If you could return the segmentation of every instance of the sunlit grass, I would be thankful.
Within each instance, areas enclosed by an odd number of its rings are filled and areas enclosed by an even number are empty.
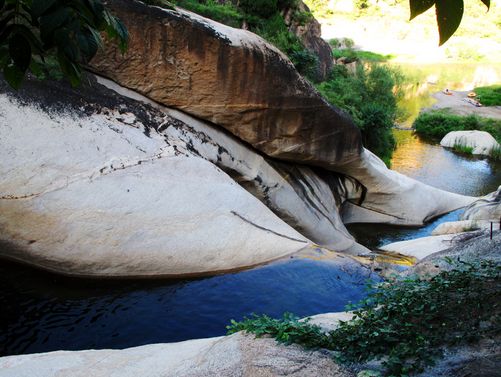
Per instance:
[[[497,106],[501,105],[501,85],[494,85],[490,86],[480,87],[473,89],[477,95],[478,100],[485,106]]]

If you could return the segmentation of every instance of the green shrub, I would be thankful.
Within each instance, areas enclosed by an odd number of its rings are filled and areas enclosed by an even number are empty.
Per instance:
[[[220,4],[215,0],[200,1],[196,0],[174,0],[173,3],[181,7],[203,16],[233,27],[240,27],[244,18],[243,14],[230,2]]]
[[[398,112],[397,100],[400,93],[397,89],[401,79],[399,72],[389,67],[376,64],[365,66],[358,64],[355,74],[349,73],[344,65],[335,65],[328,80],[318,85],[317,88],[320,92],[330,103],[343,109],[350,114],[361,131],[364,144],[367,148],[379,156],[388,166],[395,144],[392,129]]]
[[[422,113],[418,116],[413,125],[417,134],[424,138],[435,141],[439,141],[448,133],[452,131],[477,130],[489,132],[497,141],[501,143],[501,120],[479,117],[475,115],[464,116],[453,114],[447,110],[437,110]]]
[[[501,106],[501,85],[492,85],[494,86],[479,87],[474,89],[474,91],[477,95],[480,102],[485,106]]]
[[[314,82],[318,65],[318,58],[316,55],[305,48],[302,43],[296,35],[290,32],[282,16],[278,13],[264,22],[262,21],[257,25],[253,31],[274,45],[288,56],[299,72]]]
[[[292,62],[296,68],[300,73],[314,81],[315,77],[317,73],[318,61],[318,56],[306,49],[302,48],[301,49],[294,51],[289,52],[289,57]]]
[[[456,152],[460,153],[467,154],[471,155],[473,151],[474,148],[470,146],[460,143],[455,143],[453,146],[453,150]]]
[[[245,318],[240,322],[231,319],[231,324],[227,326],[228,334],[232,334],[241,331],[246,331],[254,334],[259,337],[263,335],[272,335],[277,341],[287,344],[297,343],[309,348],[322,347],[329,343],[327,335],[322,332],[320,327],[315,325],[311,325],[308,320],[300,321],[298,317],[290,313],[284,313],[283,318],[279,319],[274,319],[266,315],[258,316],[254,314],[249,318]]]
[[[241,10],[245,13],[262,18],[269,18],[275,15],[279,11],[278,4],[277,0],[241,0],[238,3]]]
[[[370,289],[368,297],[355,306],[353,320],[342,322],[336,330],[323,334],[318,327],[306,322],[299,322],[297,318],[289,314],[281,320],[255,316],[242,322],[233,322],[228,328],[230,333],[243,330],[260,336],[270,334],[280,341],[287,343],[297,343],[309,348],[325,348],[339,352],[337,361],[346,362],[364,362],[372,360],[381,360],[387,376],[406,376],[410,373],[422,370],[425,366],[433,363],[436,357],[441,356],[441,347],[458,345],[477,341],[485,337],[493,337],[501,335],[500,311],[501,295],[499,288],[501,281],[501,267],[493,261],[482,261],[474,263],[454,262],[449,259],[453,265],[451,271],[443,271],[431,279],[411,277],[373,285]]]
[[[313,19],[313,14],[312,16],[311,12],[295,10],[292,17],[294,21],[298,23],[299,25],[303,26],[305,25]]]

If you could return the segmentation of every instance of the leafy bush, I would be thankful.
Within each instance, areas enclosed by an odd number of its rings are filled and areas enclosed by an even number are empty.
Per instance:
[[[261,316],[253,315],[249,318],[245,318],[241,323],[231,319],[231,325],[227,326],[228,334],[235,333],[241,331],[246,331],[254,334],[259,337],[263,335],[272,335],[277,341],[287,344],[297,343],[309,348],[324,347],[328,342],[328,336],[322,332],[320,327],[315,325],[311,325],[308,320],[300,321],[299,318],[290,313],[284,313],[283,319],[274,319],[266,315]]]
[[[480,102],[485,106],[501,106],[501,85],[492,85],[494,86],[478,87],[473,90],[477,95]]]
[[[277,0],[240,0],[238,3],[243,12],[255,16],[266,19],[271,17],[275,15],[279,10]]]
[[[395,144],[392,129],[398,113],[397,100],[400,93],[397,89],[401,80],[399,72],[389,67],[375,64],[364,66],[359,63],[355,73],[351,73],[342,65],[336,65],[331,73],[329,80],[318,85],[317,88],[324,97],[331,103],[347,111],[353,118],[356,125],[360,128],[365,146],[380,157],[388,166]]]
[[[237,7],[230,2],[220,3],[215,0],[197,1],[199,0],[174,0],[173,3],[200,15],[233,27],[240,27],[244,17]],[[153,0],[156,1],[160,0]]]
[[[313,14],[312,16],[311,12],[295,10],[292,17],[294,21],[298,23],[299,25],[303,26],[305,25],[313,19]]]
[[[14,88],[20,87],[25,75],[28,71],[41,78],[45,77],[48,72],[56,68],[66,76],[74,86],[79,84],[82,73],[82,64],[90,60],[96,53],[102,42],[100,32],[105,32],[111,38],[117,40],[123,52],[126,48],[128,36],[125,26],[106,9],[100,0],[49,0],[45,1],[19,0],[0,0],[0,67],[7,82]],[[57,63],[54,67],[53,61]]]
[[[425,138],[435,141],[439,141],[448,133],[452,131],[477,130],[488,132],[501,144],[501,120],[479,117],[475,115],[463,116],[453,114],[446,110],[437,110],[422,113],[418,116],[413,125],[417,134]]]
[[[493,261],[482,261],[474,263],[454,262],[453,267],[450,271],[443,271],[431,279],[412,277],[373,285],[367,298],[356,304],[352,320],[341,323],[336,330],[323,334],[318,327],[306,322],[299,322],[296,317],[289,314],[281,320],[255,316],[242,322],[233,322],[228,328],[230,333],[243,330],[260,336],[270,334],[280,341],[287,343],[296,343],[311,348],[321,347],[339,352],[338,360],[342,362],[364,362],[372,360],[381,360],[388,376],[404,376],[422,369],[440,355],[442,347],[474,342],[486,337],[501,335],[500,318],[501,292],[499,288],[501,281],[501,267]]]

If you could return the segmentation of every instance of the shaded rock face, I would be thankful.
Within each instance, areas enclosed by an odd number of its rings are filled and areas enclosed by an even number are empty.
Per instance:
[[[224,337],[192,340],[176,343],[149,345],[121,350],[98,350],[63,352],[62,351],[30,355],[15,356],[0,358],[0,377],[30,377],[34,375],[41,377],[70,376],[79,376],[89,373],[89,366],[92,366],[92,377],[136,377],[139,371],[141,376],[186,377],[202,377],[209,376],[232,377],[236,376],[247,377],[269,377],[288,376],[292,377],[321,376],[354,377],[354,374],[334,362],[332,356],[327,352],[306,350],[298,345],[285,346],[270,338],[257,339],[252,335],[239,333]]]
[[[321,36],[321,25],[316,19],[312,17],[305,23],[301,24],[294,20],[294,12],[310,12],[310,9],[301,0],[298,5],[297,9],[289,9],[286,13],[284,18],[288,26],[290,31],[297,35],[306,48],[318,57],[318,62],[316,76],[317,81],[323,81],[327,79],[332,69],[334,63],[333,60],[332,50],[330,46]]]
[[[147,6],[142,3],[122,0],[111,0],[109,5],[128,27],[131,36],[129,50],[123,57],[115,47],[107,46],[91,63],[92,69],[126,87],[134,90],[164,105],[182,110],[197,117],[217,124],[270,157],[330,168],[341,162],[346,162],[357,158],[361,150],[360,132],[345,113],[329,105],[306,80],[301,77],[290,62],[282,53],[259,37],[247,31],[228,27],[189,12],[168,10]]]

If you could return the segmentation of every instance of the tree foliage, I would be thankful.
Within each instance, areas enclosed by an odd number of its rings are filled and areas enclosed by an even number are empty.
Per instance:
[[[355,72],[349,72],[344,65],[335,65],[328,80],[317,85],[317,89],[330,103],[343,109],[351,115],[355,123],[361,130],[364,146],[384,160],[388,166],[395,144],[392,132],[392,128],[398,114],[397,101],[400,92],[398,88],[402,78],[400,72],[385,65],[373,64],[358,64]]]
[[[19,88],[26,73],[30,72],[39,77],[44,77],[49,71],[55,67],[67,77],[74,86],[80,83],[82,72],[82,64],[90,60],[96,53],[102,42],[100,31],[104,32],[111,38],[117,40],[122,51],[126,49],[128,35],[125,26],[105,8],[101,0],[0,0],[0,67],[7,82],[14,88]]]

